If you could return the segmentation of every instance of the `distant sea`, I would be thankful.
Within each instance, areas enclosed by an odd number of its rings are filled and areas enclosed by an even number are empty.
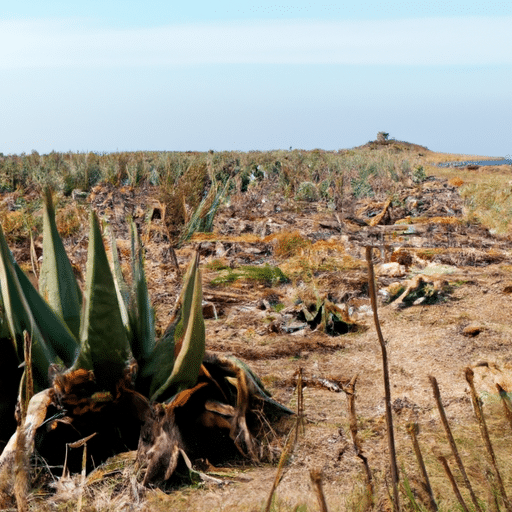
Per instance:
[[[486,160],[471,161],[451,162],[446,162],[437,164],[438,167],[446,168],[449,167],[464,167],[468,165],[490,166],[499,165],[512,165],[512,159],[504,158],[506,159]]]

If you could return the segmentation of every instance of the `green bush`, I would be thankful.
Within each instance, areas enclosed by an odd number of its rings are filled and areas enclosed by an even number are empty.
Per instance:
[[[308,181],[300,183],[295,196],[295,200],[312,202],[317,201],[319,197],[318,190],[315,184]]]

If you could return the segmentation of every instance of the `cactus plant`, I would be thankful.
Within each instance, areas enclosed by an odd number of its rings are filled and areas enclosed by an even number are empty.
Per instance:
[[[187,445],[177,441],[171,448],[173,455],[190,447],[190,424],[207,430],[220,425],[224,441],[230,443],[234,451],[255,458],[253,433],[257,415],[250,412],[254,407],[276,417],[292,414],[288,409],[273,401],[250,369],[236,359],[224,359],[205,354],[205,327],[202,315],[202,295],[198,253],[190,265],[173,318],[161,339],[155,340],[154,313],[150,301],[145,277],[143,252],[135,225],[131,225],[132,279],[129,285],[123,277],[112,232],[112,272],[107,256],[98,219],[95,213],[91,213],[86,282],[83,303],[80,290],[56,227],[53,203],[50,192],[46,192],[44,215],[44,248],[40,287],[44,300],[12,258],[0,226],[0,284],[3,314],[0,318],[0,334],[11,343],[20,364],[24,361],[23,343],[24,333],[28,332],[32,341],[32,366],[37,392],[29,406],[30,410],[40,409],[24,427],[28,450],[35,446],[51,465],[61,466],[66,458],[67,469],[77,470],[82,467],[81,456],[67,457],[66,445],[88,437],[88,458],[96,464],[114,453],[141,446],[140,458],[147,461],[148,439],[157,444],[159,439],[146,435],[144,442],[139,442],[140,432],[174,431],[174,439],[188,439]],[[0,478],[13,472],[15,434],[0,457]],[[170,479],[177,464],[167,464],[164,477],[155,474],[150,460],[145,480],[147,484]],[[158,447],[149,453],[168,453],[168,448]],[[2,402],[3,409],[13,406],[9,403]]]

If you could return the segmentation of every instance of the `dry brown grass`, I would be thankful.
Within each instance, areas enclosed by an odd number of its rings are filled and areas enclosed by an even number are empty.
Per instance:
[[[295,231],[296,232],[284,232],[265,238],[265,241],[275,240],[274,251],[274,255],[278,258],[288,258],[303,253],[303,250],[307,248],[311,245],[310,241],[302,237],[299,232]]]

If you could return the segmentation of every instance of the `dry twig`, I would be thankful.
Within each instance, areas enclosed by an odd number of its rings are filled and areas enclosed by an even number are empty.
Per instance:
[[[372,503],[375,495],[371,470],[369,466],[368,460],[363,450],[358,434],[357,420],[355,406],[355,388],[357,376],[354,376],[348,385],[346,391],[348,402],[348,410],[350,422],[350,428],[354,446],[356,452],[356,456],[362,460],[365,469],[367,493]]]
[[[474,506],[477,511],[482,512],[482,510],[475,495],[466,472],[460,456],[448,422],[442,402],[437,380],[432,376],[429,377],[432,386],[434,395],[442,423],[453,454],[455,458],[458,467],[463,477],[464,483],[470,494]],[[441,460],[441,458],[438,459],[444,464]]]
[[[285,467],[290,455],[297,443],[299,431],[304,429],[304,416],[302,372],[302,368],[300,368],[298,373],[297,390],[297,416],[295,425],[289,433],[278,464],[275,477],[267,501],[265,508],[265,512],[269,512],[271,507],[274,494],[285,472]]]
[[[320,512],[328,512],[328,510],[325,498],[323,491],[322,482],[322,474],[320,470],[316,469],[312,469],[310,472],[310,476],[312,484],[316,494],[320,510]]]
[[[475,414],[480,428],[481,436],[485,444],[489,459],[495,475],[502,499],[508,512],[512,512],[512,506],[508,499],[500,472],[497,465],[497,461],[491,441],[482,408],[480,399],[478,398],[474,384],[474,372],[469,366],[465,370],[465,376],[470,388],[471,397]]]
[[[400,510],[398,486],[399,479],[394,436],[391,401],[390,383],[386,345],[381,330],[377,310],[377,298],[373,265],[372,258],[372,247],[366,246],[366,258],[368,266],[368,271],[369,291],[375,325],[379,342],[381,347],[384,379],[386,420],[388,445],[390,454],[390,460],[393,489],[393,506],[395,511]]]
[[[423,481],[424,486],[429,496],[429,509],[433,511],[437,511],[438,507],[434,497],[433,491],[431,487],[427,471],[424,462],[417,436],[419,428],[417,423],[409,423],[407,426],[407,430],[411,438],[416,458],[422,475]]]
[[[454,492],[460,505],[464,512],[470,512],[462,496],[446,459],[444,456],[439,456],[438,459],[441,463],[443,467],[452,486]]]
[[[496,384],[496,386],[503,404],[504,412],[505,416],[509,423],[512,429],[512,402],[509,395],[500,385],[501,384]]]

